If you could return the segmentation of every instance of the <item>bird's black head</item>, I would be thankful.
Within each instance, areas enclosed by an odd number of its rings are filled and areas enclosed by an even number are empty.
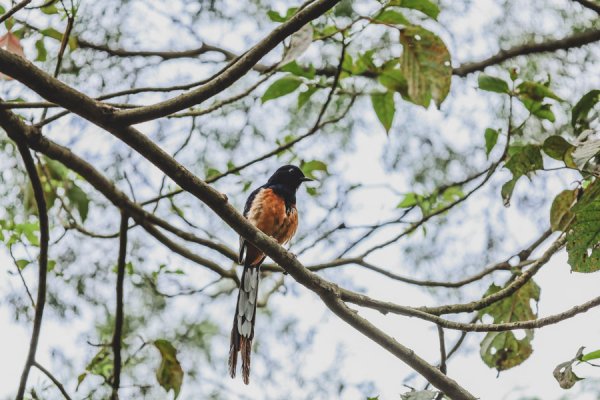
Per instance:
[[[267,185],[279,185],[284,186],[295,189],[296,191],[302,182],[310,181],[314,180],[305,176],[301,170],[297,167],[293,165],[286,165],[279,168],[268,180]]]

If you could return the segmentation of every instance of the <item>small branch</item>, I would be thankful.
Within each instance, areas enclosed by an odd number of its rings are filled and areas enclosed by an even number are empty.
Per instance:
[[[54,384],[62,394],[65,399],[67,400],[71,400],[71,397],[69,396],[61,382],[51,373],[45,368],[36,361],[34,361],[33,364],[36,368],[45,374]]]
[[[30,343],[28,356],[22,373],[18,390],[16,400],[21,400],[23,399],[28,377],[31,367],[34,363],[39,339],[46,297],[46,284],[48,260],[49,226],[47,210],[43,189],[36,167],[28,147],[22,140],[16,140],[17,147],[24,163],[31,182],[39,216],[40,232],[40,249],[39,258],[38,287],[33,328]],[[12,132],[7,131],[10,137]]]
[[[7,20],[9,18],[23,8],[32,1],[30,0],[24,0],[19,3],[9,10],[4,14],[0,16],[0,24]]]
[[[112,393],[111,400],[119,400],[118,392],[120,385],[121,365],[121,352],[122,334],[124,318],[123,303],[123,291],[125,271],[127,246],[128,218],[127,212],[121,211],[121,221],[119,235],[119,249],[117,269],[116,294],[116,301],[115,324],[114,333],[112,342],[113,356],[113,370]]]
[[[447,374],[447,367],[446,362],[447,358],[446,351],[444,335],[444,331],[442,327],[438,325],[437,327],[439,340],[440,354],[440,365],[439,369],[443,374]]]
[[[600,14],[600,4],[598,4],[598,2],[591,0],[572,0],[578,3],[584,7],[594,11],[599,14]]]
[[[530,43],[519,46],[513,47],[507,50],[502,50],[493,56],[481,61],[463,64],[453,70],[453,74],[458,76],[463,77],[473,72],[484,70],[487,66],[495,65],[507,60],[518,56],[549,52],[566,49],[580,47],[600,40],[600,30],[590,30],[579,33],[560,39],[550,40],[540,43]]]

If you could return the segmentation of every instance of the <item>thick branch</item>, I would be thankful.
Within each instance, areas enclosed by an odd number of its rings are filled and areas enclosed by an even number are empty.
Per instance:
[[[327,299],[326,303],[329,308],[361,332],[372,339],[425,376],[434,386],[458,400],[474,398],[453,380],[441,374],[439,370],[419,358],[411,351],[360,317],[353,311],[347,308],[339,298],[335,300],[324,293],[330,293],[335,286],[303,267],[296,258],[272,239],[256,228],[233,207],[228,202],[226,196],[220,193],[194,175],[145,136],[133,128],[116,124],[106,117],[101,107],[95,101],[63,84],[52,79],[29,63],[4,51],[0,51],[0,69],[31,87],[45,97],[73,110],[87,119],[114,134],[158,167],[183,189],[189,192],[207,205],[226,223],[280,265],[301,284]],[[26,65],[27,71],[20,68]],[[318,1],[312,4],[323,3]]]
[[[320,16],[340,1],[338,0],[317,0],[303,8],[287,21],[276,28],[260,42],[237,59],[221,74],[206,84],[190,92],[169,100],[145,107],[138,108],[133,110],[121,111],[115,113],[116,120],[124,124],[134,124],[162,117],[198,104],[204,101],[225,89],[246,74],[262,58],[286,38],[298,30],[307,23]]]

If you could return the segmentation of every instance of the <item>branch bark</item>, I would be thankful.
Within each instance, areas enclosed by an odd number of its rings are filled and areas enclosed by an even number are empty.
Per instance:
[[[28,147],[24,141],[14,136],[12,132],[7,129],[7,133],[16,143],[31,182],[38,212],[40,228],[40,248],[39,259],[38,286],[34,319],[28,354],[24,368],[22,373],[18,390],[16,400],[21,400],[23,399],[29,373],[31,368],[35,362],[35,358],[39,339],[46,297],[46,284],[48,260],[49,226],[46,204],[42,185],[34,162]]]
[[[112,342],[113,358],[113,372],[112,391],[111,400],[119,400],[118,392],[120,387],[121,363],[121,348],[123,324],[124,320],[123,301],[123,291],[126,260],[128,224],[129,217],[125,211],[121,211],[121,220],[119,234],[119,250],[117,268],[116,293],[116,305],[114,333]]]

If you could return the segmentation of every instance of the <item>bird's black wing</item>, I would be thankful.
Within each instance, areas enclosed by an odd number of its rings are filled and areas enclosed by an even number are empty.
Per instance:
[[[256,196],[260,191],[263,187],[262,186],[252,191],[247,199],[244,207],[243,214],[246,218],[252,206],[252,204]],[[239,253],[238,261],[240,264],[243,263],[245,248],[246,250],[246,240],[240,236],[240,240]]]

